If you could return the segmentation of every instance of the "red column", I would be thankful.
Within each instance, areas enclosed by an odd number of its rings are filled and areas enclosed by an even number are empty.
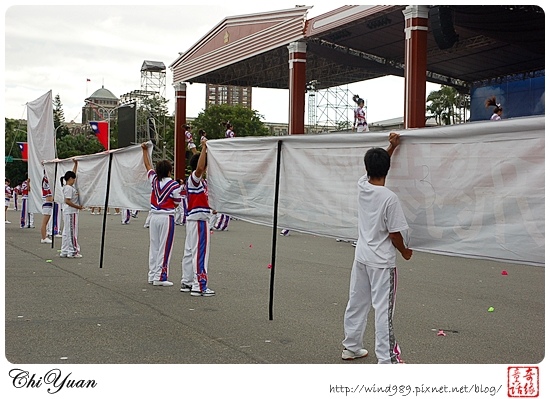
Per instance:
[[[405,129],[425,127],[426,99],[427,46],[428,24],[428,6],[414,5],[416,6],[408,6],[403,12],[405,19],[405,98],[404,125]]]
[[[174,179],[180,178],[185,179],[186,159],[185,155],[186,151],[185,137],[186,111],[186,84],[182,82],[174,85],[175,89],[176,104],[174,142]]]
[[[306,81],[306,42],[294,42],[289,44],[288,48],[289,52],[289,134],[302,134],[305,132],[304,123],[305,103]]]

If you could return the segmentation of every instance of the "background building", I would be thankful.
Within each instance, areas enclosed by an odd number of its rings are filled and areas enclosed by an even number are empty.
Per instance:
[[[235,105],[241,105],[251,110],[252,100],[252,87],[247,87],[224,85],[210,84],[206,84],[206,100],[205,109],[208,109],[209,105],[218,105],[222,104]]]
[[[90,96],[84,100],[85,104],[82,109],[82,124],[85,125],[90,121],[108,120],[115,117],[113,114],[113,110],[119,106],[120,100],[112,92],[102,86],[101,88],[97,90]]]

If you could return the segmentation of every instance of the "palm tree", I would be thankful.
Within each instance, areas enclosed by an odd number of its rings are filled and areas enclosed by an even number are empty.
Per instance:
[[[442,86],[440,90],[431,92],[428,96],[426,109],[428,113],[426,117],[431,118],[433,117],[438,125],[448,125],[465,122],[463,116],[459,111],[461,108],[465,109],[469,109],[469,101],[453,87],[447,86]]]

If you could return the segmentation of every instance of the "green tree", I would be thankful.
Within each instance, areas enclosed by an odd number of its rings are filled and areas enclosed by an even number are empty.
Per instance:
[[[64,113],[63,108],[59,94],[57,94],[54,99],[53,104],[53,111],[54,127],[56,134],[56,138],[60,138],[66,135],[70,135],[69,129],[64,125],[65,121]]]
[[[259,115],[257,111],[249,109],[240,105],[232,105],[222,104],[220,105],[211,105],[204,111],[199,114],[193,123],[191,130],[197,142],[199,140],[198,133],[199,129],[204,129],[207,133],[207,137],[211,139],[225,138],[226,124],[229,120],[233,126],[236,137],[253,136],[265,136],[269,134],[269,130],[260,119],[264,117]]]
[[[20,160],[15,160],[21,158],[21,152],[16,142],[26,142],[27,140],[26,125],[19,120],[5,118],[5,156],[10,156],[14,158],[13,162],[5,162],[5,177],[10,179],[11,185],[15,186],[23,181],[28,170],[27,162]]]
[[[453,87],[447,86],[441,86],[441,89],[437,91],[433,91],[428,95],[426,109],[427,113],[426,118],[435,118],[437,125],[449,125],[463,122],[465,120],[465,116],[460,112],[460,108],[464,110],[469,109],[469,101]]]
[[[57,156],[60,159],[66,159],[75,156],[91,154],[101,152],[105,150],[93,133],[73,135],[70,134],[62,137],[56,140]]]

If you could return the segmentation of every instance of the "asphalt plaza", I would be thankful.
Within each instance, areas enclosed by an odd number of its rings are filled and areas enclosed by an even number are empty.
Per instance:
[[[74,364],[331,364],[350,363],[340,360],[343,316],[347,301],[350,273],[354,252],[350,244],[329,238],[293,232],[287,237],[278,236],[275,270],[273,320],[269,320],[269,299],[272,228],[232,219],[227,232],[212,232],[208,285],[217,292],[215,297],[193,297],[179,290],[185,226],[177,226],[169,274],[173,287],[154,287],[147,283],[148,230],[143,227],[144,211],[128,225],[121,224],[119,215],[107,215],[103,268],[99,267],[103,215],[92,215],[87,211],[80,211],[79,240],[83,257],[78,259],[59,258],[60,238],[54,239],[54,246],[40,243],[40,214],[35,217],[36,229],[20,229],[18,223],[19,213],[8,209],[8,219],[13,223],[5,225],[5,357],[12,364],[55,364],[67,362]],[[406,362],[414,364],[537,364],[544,359],[544,321],[545,303],[544,267],[509,264],[415,252],[411,261],[398,260],[399,275],[394,328]],[[372,354],[353,363],[376,364],[373,345],[374,332],[371,311],[364,344]]]

